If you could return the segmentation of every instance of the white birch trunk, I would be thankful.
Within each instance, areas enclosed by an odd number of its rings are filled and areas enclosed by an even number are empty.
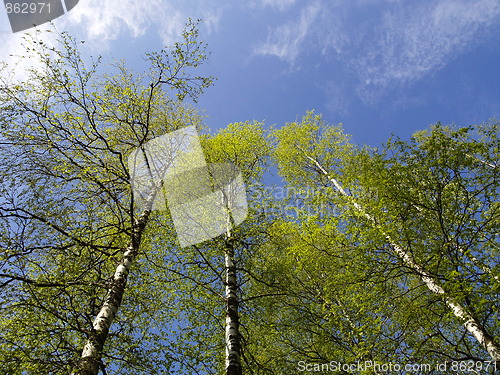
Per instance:
[[[234,240],[231,231],[235,224],[230,205],[229,193],[224,189],[222,189],[222,204],[225,208],[228,215],[226,225],[226,234],[224,254],[225,256],[225,271],[226,275],[225,282],[225,310],[226,314],[225,325],[225,342],[226,346],[225,371],[226,375],[242,375],[241,354],[241,344],[239,328],[239,311],[238,313],[239,304],[237,292],[237,276],[236,267],[234,259]]]
[[[479,343],[483,346],[494,361],[500,362],[500,345],[494,341],[492,337],[478,321],[459,303],[453,300],[451,297],[447,296],[445,291],[439,284],[437,280],[412,258],[409,252],[398,244],[378,225],[374,217],[365,211],[361,205],[355,201],[353,197],[346,192],[336,179],[331,176],[318,161],[305,153],[304,150],[301,150],[309,161],[321,172],[352,205],[356,210],[371,222],[373,226],[379,230],[384,236],[393,249],[396,254],[404,263],[408,267],[413,270],[433,293],[443,296],[443,300],[453,313],[464,325],[468,332],[474,336]]]
[[[225,259],[226,277],[225,283],[226,295],[226,327],[225,331],[226,351],[226,375],[241,375],[242,373],[241,358],[240,360],[241,347],[239,329],[238,298],[237,297],[237,286],[236,267],[234,261],[234,252],[233,239],[228,230],[228,237],[226,240]]]
[[[93,329],[84,347],[80,358],[72,370],[71,375],[97,375],[101,365],[102,351],[113,321],[120,306],[125,290],[131,266],[138,252],[141,240],[141,237],[149,217],[151,211],[148,207],[135,222],[131,240],[124,253],[121,260],[116,269],[111,282],[111,287],[108,291],[105,301],[93,323]]]

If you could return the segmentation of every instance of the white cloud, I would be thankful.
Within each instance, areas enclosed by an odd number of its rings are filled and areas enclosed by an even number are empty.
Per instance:
[[[442,0],[437,2],[427,3],[427,2],[386,13],[375,33],[372,45],[367,45],[362,49],[363,53],[358,60],[353,56],[351,60],[357,64],[361,78],[366,84],[384,86],[397,82],[405,82],[417,80],[428,73],[445,65],[455,56],[471,46],[480,32],[499,20],[500,12],[500,3],[495,0]]]
[[[38,27],[37,30],[69,30],[74,37],[88,41],[87,46],[90,45],[101,52],[109,47],[108,42],[117,38],[122,32],[127,31],[134,37],[139,36],[145,32],[147,19],[153,16],[151,6],[158,6],[159,0],[141,3],[128,0],[108,0],[104,2],[97,0],[81,0],[77,6],[66,14],[57,18],[51,23],[46,23]],[[26,34],[38,33],[37,37],[49,46],[57,46],[57,32],[40,32],[33,29],[29,29],[24,32],[14,33],[5,33],[0,35],[0,41],[3,47],[0,53],[0,60],[9,64],[10,70],[15,69],[17,79],[27,79],[26,70],[39,64],[36,58],[19,59],[18,56],[28,55],[23,45],[23,39]]]
[[[224,9],[217,0],[196,0],[188,3],[182,0],[150,0],[146,1],[126,0],[80,0],[77,6],[66,14],[54,20],[54,24],[58,30],[67,30],[78,39],[87,41],[86,45],[99,53],[103,53],[112,47],[112,43],[119,38],[137,38],[149,33],[160,37],[164,45],[169,45],[178,40],[181,33],[189,17],[196,19],[200,18],[205,21],[202,25],[205,31],[209,33],[217,30]],[[12,34],[10,28],[1,28],[0,33],[0,44],[2,48],[0,52],[0,61],[6,62],[10,65],[15,64],[17,60],[11,55],[22,55],[25,51],[21,44],[23,33]],[[42,39],[49,45],[55,45],[55,33],[44,33]],[[24,67],[29,67],[32,62],[20,63],[18,71],[22,71]],[[40,29],[52,29],[50,24],[40,25]],[[0,16],[4,18],[5,24],[8,25],[7,15],[4,11]],[[27,32],[31,33],[35,30],[31,29]]]
[[[80,0],[77,6],[65,15],[53,20],[59,30],[69,30],[72,34],[91,42],[107,47],[107,43],[121,37],[137,38],[148,32],[157,33],[166,45],[176,41],[189,17],[196,19],[200,18],[206,21],[203,26],[209,32],[216,30],[220,21],[223,8],[217,0],[196,0],[189,3],[181,0],[150,0],[146,1],[126,0]],[[17,36],[5,28],[0,30],[0,38],[4,41],[3,45],[16,44]],[[1,15],[5,20],[5,24],[9,24],[5,12]]]
[[[288,8],[295,4],[296,0],[260,0],[262,6],[269,6],[279,10],[283,11]]]
[[[411,2],[396,0],[359,0],[350,2],[326,0],[318,0],[311,4],[303,6],[299,19],[288,19],[283,23],[270,29],[266,41],[254,50],[256,54],[277,56],[294,67],[299,54],[312,52],[321,53],[341,64],[359,80],[358,92],[362,99],[369,101],[385,89],[416,81],[436,70],[442,68],[460,54],[476,45],[477,41],[494,25],[500,26],[500,2],[496,0],[424,0],[417,2]],[[271,3],[275,0],[260,0]]]
[[[41,64],[39,60],[35,58],[27,56],[25,45],[29,45],[29,43],[26,39],[31,37],[28,34],[41,41],[49,46],[55,46],[57,43],[57,37],[54,32],[48,32],[51,28],[48,26],[44,28],[40,28],[37,32],[31,31],[30,33],[0,34],[0,43],[3,47],[0,51],[0,64],[7,63],[8,65],[5,70],[2,71],[2,80],[13,81],[25,80],[28,76],[27,69],[37,69],[41,67]]]
[[[96,0],[79,1],[79,5],[66,15],[67,24],[73,24],[75,23],[84,28],[86,36],[92,39],[98,39],[105,40],[114,39],[124,30],[128,30],[133,38],[142,35],[145,31],[150,21],[154,18],[155,12],[159,12],[162,9],[160,0],[152,0],[143,2],[128,0],[108,0],[104,1]]]
[[[176,40],[189,16],[189,10],[178,1],[154,0],[143,1],[127,0],[81,0],[77,7],[67,14],[65,20],[65,26],[75,29],[79,28],[83,30],[85,37],[96,43],[106,43],[126,34],[133,38],[139,37],[150,31],[157,32],[166,44]],[[197,13],[202,14],[205,9],[205,1],[199,0],[196,5],[200,7]]]
[[[309,33],[321,10],[321,4],[317,1],[302,10],[298,21],[293,20],[270,31],[267,41],[253,50],[256,54],[276,56],[289,62],[294,63],[297,57],[304,47],[304,42]]]

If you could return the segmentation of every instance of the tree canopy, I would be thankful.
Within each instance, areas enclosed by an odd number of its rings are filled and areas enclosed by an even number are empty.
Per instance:
[[[103,73],[100,59],[91,62],[80,54],[77,41],[62,32],[58,47],[50,47],[35,36],[26,43],[26,55],[40,62],[23,81],[9,79],[9,66],[3,66],[0,93],[0,288],[0,372],[7,374],[232,374],[242,368],[245,374],[286,374],[299,372],[381,374],[391,365],[394,373],[409,373],[405,365],[419,366],[418,374],[494,373],[500,365],[499,274],[499,125],[497,121],[461,128],[436,124],[406,140],[394,137],[379,149],[354,145],[341,126],[327,123],[321,115],[309,111],[299,120],[271,129],[259,121],[234,122],[213,135],[205,131],[202,114],[187,102],[196,100],[214,80],[192,73],[209,58],[204,42],[200,42],[196,23],[190,22],[178,44],[146,55],[151,70],[141,76],[119,62]],[[231,163],[239,168],[247,187],[248,219],[222,236],[188,247],[180,247],[170,213],[139,204],[133,193],[127,157],[153,139],[187,126],[196,126],[207,163]],[[238,354],[224,353],[236,333],[227,334],[227,317],[236,312]],[[275,167],[283,185],[270,187],[268,179]]]

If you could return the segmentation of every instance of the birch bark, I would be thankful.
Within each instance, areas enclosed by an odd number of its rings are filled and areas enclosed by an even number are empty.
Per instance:
[[[225,282],[226,296],[226,328],[225,332],[226,346],[226,375],[242,375],[242,369],[240,356],[241,352],[241,346],[239,330],[239,322],[237,290],[237,285],[236,268],[234,260],[234,240],[228,230],[228,236],[226,240],[225,256],[226,278]]]
[[[81,356],[72,370],[71,375],[97,375],[102,364],[101,360],[103,348],[109,333],[110,328],[121,304],[126,287],[128,277],[132,264],[138,253],[142,235],[146,226],[151,210],[151,203],[135,222],[130,242],[124,252],[121,260],[116,269],[104,303],[94,321],[92,330],[83,349]]]
[[[338,181],[328,173],[328,171],[314,158],[307,154],[304,150],[300,149],[306,158],[311,163],[332,183],[342,196],[344,196],[355,209],[372,223],[372,225],[382,233],[396,254],[404,263],[407,266],[414,271],[432,292],[442,296],[445,303],[452,312],[463,324],[469,333],[473,335],[476,339],[485,349],[494,361],[500,362],[500,346],[479,322],[459,303],[447,295],[445,291],[434,277],[423,267],[414,260],[412,256],[378,225],[375,217],[365,211],[363,207],[351,196],[346,192]]]

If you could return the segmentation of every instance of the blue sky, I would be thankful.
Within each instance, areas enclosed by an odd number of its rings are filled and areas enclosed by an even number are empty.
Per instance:
[[[67,30],[78,39],[85,40],[85,53],[94,55],[103,54],[104,61],[125,58],[129,67],[141,72],[145,67],[142,57],[144,52],[158,49],[177,40],[188,17],[204,19],[200,37],[208,43],[211,59],[202,72],[218,77],[214,87],[207,90],[197,104],[208,116],[206,123],[212,131],[233,122],[255,119],[278,125],[294,120],[310,109],[323,113],[327,122],[342,123],[356,143],[378,146],[394,133],[405,137],[438,121],[448,124],[468,125],[500,117],[500,1],[496,0],[253,0],[154,0],[141,2],[136,0],[81,0],[77,7],[54,22],[58,30]],[[0,17],[0,61],[13,62],[11,55],[21,52],[21,34],[12,34],[3,8]],[[52,33],[43,35],[49,44],[53,39]]]
[[[196,105],[207,114],[206,124],[213,132],[232,122],[258,120],[280,126],[301,117],[307,110],[316,109],[330,123],[341,123],[356,143],[378,146],[394,133],[404,138],[439,121],[460,126],[483,122],[495,117],[500,119],[500,0],[80,0],[79,4],[67,14],[53,21],[58,30],[67,30],[79,40],[85,40],[81,50],[90,56],[102,55],[104,63],[117,59],[126,59],[128,66],[140,73],[147,68],[142,58],[145,52],[157,50],[178,40],[188,17],[204,19],[200,34],[211,52],[210,62],[203,67],[202,74],[217,76],[215,86],[208,89]],[[2,8],[0,14],[0,59],[13,65],[17,60],[13,55],[22,53],[22,33],[11,34],[6,11]],[[53,43],[54,33],[44,33],[43,37],[48,44]]]

